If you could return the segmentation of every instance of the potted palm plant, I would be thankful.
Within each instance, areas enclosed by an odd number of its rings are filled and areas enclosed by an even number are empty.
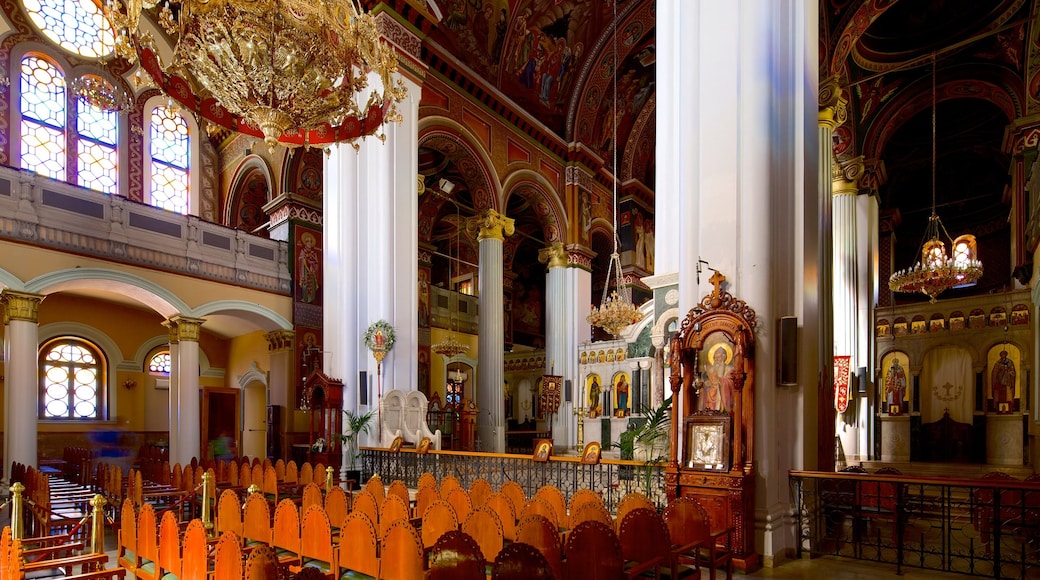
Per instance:
[[[345,448],[348,465],[346,473],[346,479],[362,482],[360,461],[359,438],[362,434],[366,435],[370,433],[375,411],[371,410],[366,413],[356,413],[350,410],[344,410],[347,431],[340,436]]]
[[[658,407],[642,409],[643,423],[631,428],[620,436],[620,441],[614,444],[621,450],[621,459],[631,459],[643,462],[639,469],[637,484],[641,485],[647,497],[653,497],[652,490],[655,469],[666,460],[670,443],[669,426],[671,397],[667,397]],[[627,479],[635,479],[636,474],[629,472]],[[629,424],[634,426],[635,422]]]

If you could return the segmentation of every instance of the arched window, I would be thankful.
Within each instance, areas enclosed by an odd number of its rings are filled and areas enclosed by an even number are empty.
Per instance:
[[[154,375],[158,375],[169,376],[171,368],[171,355],[168,349],[164,348],[152,353],[148,360],[147,367],[147,373]]]
[[[54,62],[39,55],[29,54],[22,59],[20,80],[21,142],[21,167],[53,179],[66,180],[67,157],[66,150],[66,119],[67,99],[64,73]]]
[[[149,197],[152,205],[183,214],[189,211],[189,172],[190,142],[188,124],[180,114],[169,107],[157,106],[152,109],[150,117],[150,155],[151,163]]]
[[[61,337],[48,342],[40,349],[39,364],[41,380],[40,385],[38,415],[40,419],[57,420],[92,420],[105,419],[105,400],[107,380],[107,363],[100,349],[95,345],[77,337]]]

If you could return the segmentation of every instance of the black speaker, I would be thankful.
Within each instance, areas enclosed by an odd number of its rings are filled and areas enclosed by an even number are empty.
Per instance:
[[[568,379],[564,381],[564,392],[565,402],[569,403],[572,402],[572,381]]]
[[[866,394],[868,391],[868,386],[867,367],[858,367],[856,374],[857,382],[858,394]]]
[[[359,404],[364,405],[368,405],[368,386],[367,371],[359,371],[359,381],[358,385],[359,391]]]
[[[779,318],[777,322],[777,384],[783,386],[797,385],[798,380],[797,366],[798,350],[797,342],[798,326],[797,316],[785,316]]]

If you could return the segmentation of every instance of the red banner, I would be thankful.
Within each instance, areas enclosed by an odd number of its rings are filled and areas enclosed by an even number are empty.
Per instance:
[[[850,355],[836,355],[834,358],[834,376],[835,398],[835,408],[839,413],[843,413],[848,409],[849,399]]]

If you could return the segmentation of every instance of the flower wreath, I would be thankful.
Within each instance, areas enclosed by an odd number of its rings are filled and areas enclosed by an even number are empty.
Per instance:
[[[375,336],[377,331],[382,331],[384,339],[383,351],[388,352],[392,349],[396,339],[395,331],[392,326],[386,321],[381,319],[368,327],[364,336],[364,340],[366,347],[375,352],[376,348]]]

